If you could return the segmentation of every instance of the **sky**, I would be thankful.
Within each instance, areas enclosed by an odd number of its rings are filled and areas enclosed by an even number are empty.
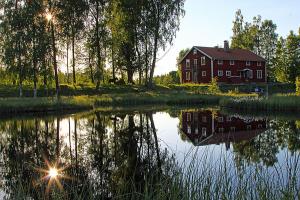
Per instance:
[[[251,22],[254,16],[261,15],[262,19],[271,19],[277,26],[277,33],[281,36],[286,37],[291,30],[298,33],[300,25],[300,0],[186,0],[184,8],[186,13],[185,14],[181,21],[180,29],[171,47],[170,45],[166,52],[160,52],[159,60],[156,68],[155,75],[165,74],[173,70],[177,70],[176,63],[176,58],[180,50],[185,48],[189,48],[193,46],[223,46],[224,40],[230,40],[232,35],[232,27],[235,16],[235,12],[240,8],[244,17],[244,21]]]

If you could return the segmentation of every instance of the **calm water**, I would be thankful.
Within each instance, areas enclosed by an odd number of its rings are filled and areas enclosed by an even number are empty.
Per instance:
[[[55,193],[63,193],[63,199],[84,198],[88,196],[97,199],[113,198],[129,192],[132,185],[142,193],[142,187],[150,179],[159,171],[160,176],[171,176],[175,169],[187,169],[191,163],[205,163],[210,166],[224,165],[225,161],[231,169],[236,170],[242,167],[250,169],[258,165],[270,174],[280,169],[281,173],[280,181],[287,181],[289,170],[291,166],[297,167],[300,147],[300,119],[295,118],[287,119],[268,117],[269,118],[224,114],[217,109],[170,109],[162,111],[149,111],[145,109],[140,111],[127,111],[84,113],[66,116],[40,118],[0,120],[0,177],[0,198],[12,199],[28,197],[28,199],[55,198]],[[55,171],[48,172],[53,168],[57,169],[58,177]]]

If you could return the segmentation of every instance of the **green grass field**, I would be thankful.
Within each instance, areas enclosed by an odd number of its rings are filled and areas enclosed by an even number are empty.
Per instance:
[[[300,110],[300,96],[295,94],[293,95],[274,95],[268,98],[263,97],[257,98],[250,97],[242,98],[232,98],[222,99],[220,102],[221,107],[223,107],[235,110],[250,111],[279,111],[283,112],[286,111],[295,112],[299,112]]]

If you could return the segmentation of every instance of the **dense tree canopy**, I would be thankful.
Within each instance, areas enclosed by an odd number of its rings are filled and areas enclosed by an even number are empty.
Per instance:
[[[300,36],[291,31],[285,40],[283,37],[278,38],[278,34],[276,32],[277,27],[275,23],[271,20],[262,20],[261,16],[254,17],[252,23],[246,22],[245,21],[240,9],[236,13],[235,19],[233,22],[233,34],[231,44],[231,48],[238,48],[250,50],[265,58],[267,62],[268,72],[269,79],[274,81],[285,82],[290,82],[294,84],[296,77],[300,75]]]
[[[24,0],[5,0],[0,2],[0,30],[1,38],[0,42],[1,54],[1,77],[9,80],[10,84],[19,85],[20,96],[22,96],[22,89],[24,84],[32,84],[34,89],[34,96],[37,96],[37,87],[42,86],[46,89],[50,87],[55,83],[58,96],[60,84],[73,82],[75,86],[84,75],[84,80],[94,84],[98,90],[100,85],[110,79],[113,83],[122,78],[133,85],[138,78],[140,84],[144,84],[150,87],[152,86],[154,72],[158,58],[158,52],[165,49],[167,45],[171,44],[179,28],[180,19],[184,14],[184,0],[148,0],[144,1],[134,0],[55,0],[34,0],[30,1]],[[72,77],[70,77],[69,66],[72,66]],[[1,83],[6,82],[2,78]]]

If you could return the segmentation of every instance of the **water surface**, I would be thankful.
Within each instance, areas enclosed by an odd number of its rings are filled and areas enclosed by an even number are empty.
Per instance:
[[[289,175],[291,167],[298,168],[298,161],[300,145],[300,120],[296,118],[289,119],[285,118],[244,116],[237,113],[231,114],[225,114],[217,109],[173,109],[169,108],[161,111],[142,109],[135,111],[118,111],[85,113],[63,116],[41,117],[18,119],[0,119],[0,130],[1,198],[13,199],[26,197],[34,199],[55,198],[59,194],[61,199],[88,198],[100,199],[115,198],[124,199],[133,187],[141,193],[145,192],[144,187],[148,182],[155,183],[162,176],[171,180],[175,173],[184,171],[196,163],[197,168],[226,166],[234,172],[244,169],[243,174],[258,166],[268,173],[273,173],[276,181],[289,182]],[[49,177],[50,168],[58,169],[58,176]],[[236,173],[230,179],[235,179]],[[297,177],[299,171],[295,170]]]

